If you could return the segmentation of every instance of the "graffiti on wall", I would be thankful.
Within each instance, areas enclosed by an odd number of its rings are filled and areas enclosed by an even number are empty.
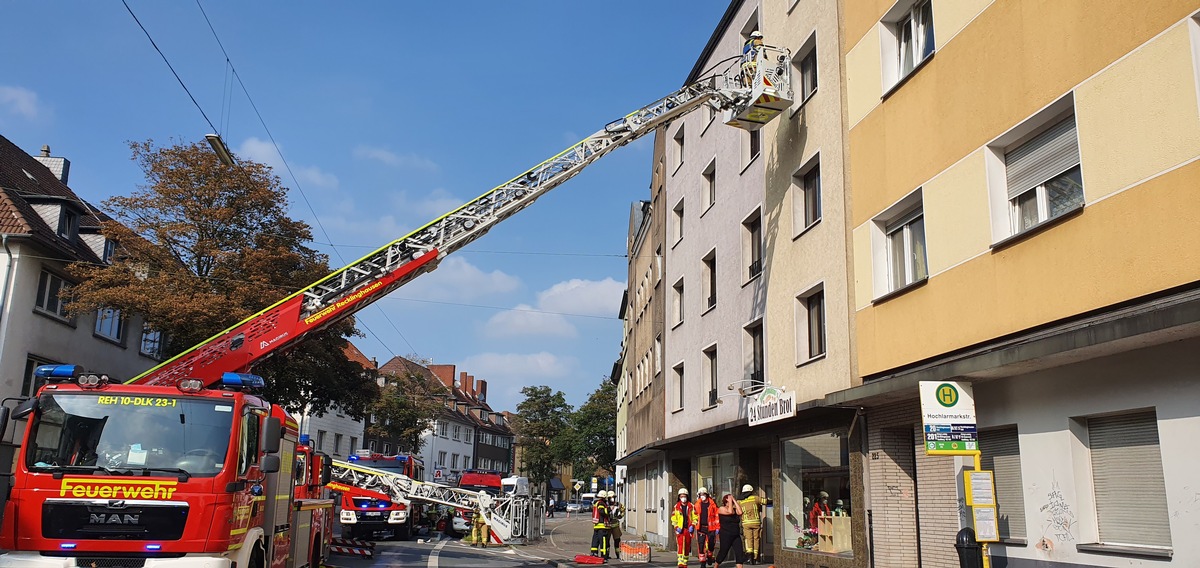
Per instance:
[[[1044,552],[1051,552],[1055,542],[1061,543],[1072,542],[1076,540],[1074,535],[1078,522],[1056,479],[1047,494],[1046,502],[1038,509],[1043,519],[1043,534],[1037,545],[1038,549]]]

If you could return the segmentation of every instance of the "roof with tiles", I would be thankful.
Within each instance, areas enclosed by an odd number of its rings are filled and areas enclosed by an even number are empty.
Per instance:
[[[64,203],[80,213],[80,227],[85,231],[99,227],[101,222],[110,219],[81,199],[47,167],[4,137],[0,135],[0,232],[25,237],[63,253],[65,261],[77,261],[100,262],[100,258],[80,240],[68,240],[57,235],[57,227],[51,228],[34,209],[32,204],[40,202],[53,202]]]

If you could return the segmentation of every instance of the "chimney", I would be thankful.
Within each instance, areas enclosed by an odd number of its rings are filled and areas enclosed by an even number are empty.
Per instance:
[[[372,357],[370,361],[374,369],[378,369],[379,365],[377,359],[378,358]]]
[[[465,387],[468,375],[466,372],[460,372],[458,381],[456,385],[460,390],[466,391],[466,387]]]
[[[477,387],[476,395],[479,401],[485,403],[487,402],[487,381],[483,380],[479,380]]]
[[[455,365],[429,365],[428,368],[447,388],[453,388],[455,369]]]
[[[43,145],[39,156],[34,156],[37,160],[47,167],[60,181],[66,184],[68,180],[70,163],[66,158],[60,157],[52,157],[50,153],[50,147],[47,145]]]
[[[464,378],[463,383],[463,391],[468,394],[473,393],[475,387],[475,383],[474,376],[469,374],[463,373]]]

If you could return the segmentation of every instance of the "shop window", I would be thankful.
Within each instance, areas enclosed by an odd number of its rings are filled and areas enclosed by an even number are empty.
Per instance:
[[[858,513],[851,500],[848,437],[844,434],[835,432],[788,439],[782,442],[782,462],[780,471],[783,547],[851,557],[851,517]]]
[[[740,486],[735,487],[737,470],[732,451],[704,456],[700,456],[697,460],[697,477],[693,484],[693,498],[699,487],[705,487],[713,499],[720,503],[723,495],[728,494],[738,497]]]

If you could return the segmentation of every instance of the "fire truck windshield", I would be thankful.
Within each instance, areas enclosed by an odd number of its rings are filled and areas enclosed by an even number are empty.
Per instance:
[[[67,471],[72,473],[105,472],[111,474],[176,475],[186,472],[189,476],[212,477],[224,468],[233,425],[233,406],[229,401],[176,397],[79,393],[42,393],[29,427],[31,431],[23,462],[33,471]]]

